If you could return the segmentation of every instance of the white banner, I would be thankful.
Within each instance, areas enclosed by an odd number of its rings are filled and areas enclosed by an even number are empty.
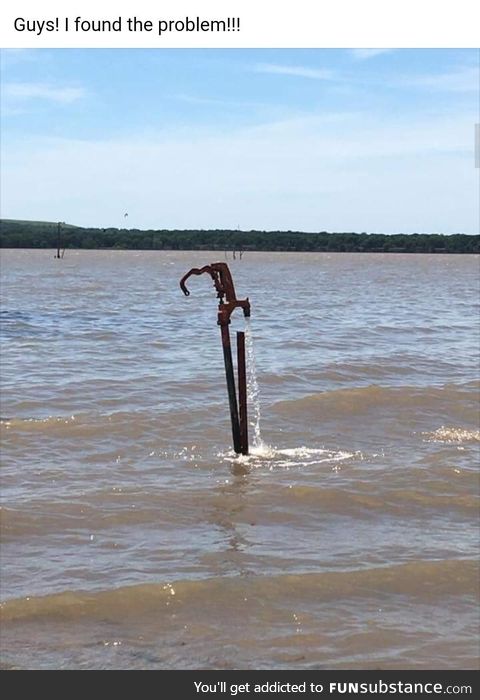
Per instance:
[[[146,0],[107,2],[88,0],[69,2],[62,0],[44,0],[41,4],[36,0],[5,0],[0,11],[0,46],[7,48],[65,48],[69,47],[102,48],[207,48],[272,48],[325,47],[413,48],[417,47],[472,48],[479,44],[478,0],[348,0],[298,0],[291,2],[272,0],[165,0],[161,2]]]

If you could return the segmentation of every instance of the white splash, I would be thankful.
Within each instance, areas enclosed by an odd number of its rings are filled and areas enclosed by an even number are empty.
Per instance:
[[[247,385],[247,398],[249,406],[249,412],[253,414],[253,418],[249,421],[249,425],[253,430],[251,453],[255,455],[255,449],[260,451],[271,449],[263,443],[261,436],[260,427],[261,410],[260,412],[260,395],[256,372],[255,358],[252,331],[250,320],[247,317],[245,331],[246,361]]]
[[[433,432],[423,432],[424,440],[428,442],[448,443],[446,444],[469,442],[480,442],[480,431],[476,430],[470,430],[459,428],[442,426]]]
[[[280,449],[261,443],[263,445],[251,448],[248,455],[237,455],[232,451],[225,453],[219,453],[217,456],[229,462],[255,468],[266,467],[271,471],[278,468],[288,470],[292,468],[310,467],[322,464],[330,464],[335,472],[340,471],[341,467],[338,463],[358,457],[359,453],[348,452],[343,450],[330,450],[323,448],[312,448],[304,446],[293,448]]]

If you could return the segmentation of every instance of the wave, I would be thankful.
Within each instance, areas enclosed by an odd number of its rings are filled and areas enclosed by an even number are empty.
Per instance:
[[[127,411],[112,413],[81,413],[44,416],[46,417],[13,418],[1,419],[0,428],[4,439],[8,440],[11,445],[18,443],[24,445],[41,437],[48,439],[55,438],[69,440],[84,440],[86,445],[93,444],[98,440],[104,440],[106,435],[112,440],[119,437],[135,439],[154,433],[158,428],[158,417],[154,412],[142,411],[144,412]]]
[[[378,517],[378,515],[397,515],[401,517],[412,515],[418,517],[421,509],[435,511],[444,514],[446,510],[453,510],[466,515],[477,514],[479,505],[479,498],[477,494],[468,494],[442,493],[432,492],[430,485],[423,492],[417,488],[387,488],[383,485],[379,491],[378,484],[375,491],[371,483],[368,492],[351,491],[346,488],[320,488],[309,486],[293,486],[290,490],[291,497],[297,501],[301,507],[311,506],[317,508],[321,508],[323,512],[335,513],[352,516]]]
[[[42,430],[48,429],[53,426],[56,427],[60,425],[72,425],[77,419],[75,415],[69,416],[49,416],[41,418],[40,417],[22,418],[4,417],[0,418],[0,425],[7,429]]]
[[[29,403],[24,401],[19,414],[0,418],[0,427],[11,432],[67,432],[71,429],[81,437],[83,429],[89,434],[92,429],[119,428],[129,425],[135,428],[158,425],[159,420],[165,425],[176,425],[186,419],[193,427],[197,421],[203,425],[207,420],[209,424],[215,419],[224,422],[226,412],[218,407],[218,396],[216,392],[211,393],[211,382],[188,383],[168,382],[162,387],[168,390],[168,401],[154,404],[150,407],[131,405],[124,410],[119,406],[109,410],[92,412],[84,408],[68,410],[68,399],[57,414],[41,415],[43,405],[40,401],[31,404],[32,415],[28,415]],[[371,410],[419,410],[445,413],[448,409],[458,411],[464,419],[476,426],[478,422],[478,403],[480,383],[470,382],[462,385],[451,384],[437,387],[392,386],[371,385],[362,387],[335,389],[277,401],[269,409],[274,413],[303,418],[306,413],[309,418],[353,416],[366,413]],[[443,426],[430,436],[434,440],[448,442],[462,440],[478,440],[479,432],[470,426],[449,428]],[[456,436],[451,433],[441,431],[457,431]],[[180,386],[181,392],[180,399],[177,392]],[[213,394],[215,406],[210,400]]]
[[[120,435],[138,438],[145,434],[159,431],[159,425],[164,430],[175,427],[180,422],[188,420],[194,429],[196,421],[201,425],[203,430],[207,419],[210,425],[213,421],[211,412],[204,407],[188,408],[174,410],[171,406],[169,410],[153,407],[149,410],[145,409],[105,412],[77,412],[73,414],[65,413],[58,415],[23,417],[1,417],[0,422],[0,428],[4,435],[12,439],[28,434],[83,438],[93,438],[106,435]],[[219,412],[219,417],[224,418],[224,414]]]
[[[312,416],[329,414],[334,415],[347,415],[364,414],[372,409],[395,410],[421,409],[424,411],[435,410],[458,405],[465,413],[471,408],[473,422],[478,417],[478,392],[480,384],[476,381],[461,385],[450,384],[438,387],[390,386],[371,385],[363,387],[345,388],[311,394],[298,398],[276,402],[273,407],[274,411],[281,414],[307,413]]]
[[[156,615],[174,613],[174,607],[208,605],[215,601],[215,606],[227,608],[246,598],[266,599],[301,598],[320,602],[345,598],[366,598],[392,594],[419,598],[428,602],[449,595],[478,597],[478,563],[472,560],[413,561],[403,564],[372,568],[314,573],[243,577],[211,578],[160,583],[137,584],[109,590],[91,591],[68,591],[42,596],[31,596],[4,601],[0,605],[0,619],[4,622],[56,617],[64,619],[89,618],[116,619],[155,612]]]
[[[281,484],[272,483],[266,491],[250,502],[251,511],[263,511],[263,522],[282,524],[297,516],[307,520],[319,513],[354,518],[358,521],[374,520],[387,516],[394,518],[440,517],[444,522],[450,518],[476,521],[480,500],[476,492],[477,475],[471,474],[472,490],[468,489],[465,479],[427,479],[424,472],[416,473],[410,485],[399,484],[394,476],[390,484],[387,475],[375,483],[366,479],[361,483],[356,482],[354,486],[342,477],[342,466],[334,462],[327,469],[328,474],[334,471],[341,481],[336,487],[321,477],[318,485],[293,483]],[[206,501],[205,493],[200,488],[184,491],[174,487],[161,489],[163,493],[135,490],[135,509],[131,509],[132,487],[105,487],[78,496],[55,500],[50,497],[38,497],[27,505],[7,504],[0,507],[0,526],[3,543],[18,541],[22,537],[46,537],[52,534],[68,538],[71,532],[105,532],[113,529],[172,525],[171,513],[186,513],[196,501]],[[245,475],[253,467],[244,461],[233,466],[233,475]],[[280,465],[285,468],[281,461],[272,464],[272,471]],[[261,466],[254,461],[253,469]]]
[[[480,430],[469,430],[456,427],[448,427],[443,426],[432,432],[424,432],[423,434],[426,442],[434,442],[450,444],[460,444],[466,442],[480,442]]]

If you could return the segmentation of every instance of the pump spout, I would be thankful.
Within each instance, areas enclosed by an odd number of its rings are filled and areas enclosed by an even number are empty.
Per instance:
[[[209,273],[215,283],[215,278],[212,270],[212,266],[207,265],[201,268],[192,268],[184,275],[180,281],[180,286],[185,296],[189,296],[190,292],[187,288],[185,283],[188,278],[193,275],[200,275],[206,272]]]
[[[217,298],[219,299],[218,320],[218,325],[228,325],[230,322],[230,317],[235,308],[242,308],[245,317],[250,317],[250,303],[248,299],[241,300],[237,300],[232,277],[227,264],[222,262],[218,262],[198,268],[192,268],[184,275],[180,281],[180,286],[183,292],[187,296],[191,295],[186,286],[186,280],[193,275],[209,274],[213,281],[214,286],[217,292]]]

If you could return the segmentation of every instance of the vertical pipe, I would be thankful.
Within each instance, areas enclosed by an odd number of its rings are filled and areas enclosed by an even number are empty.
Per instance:
[[[229,402],[234,450],[237,454],[241,453],[241,447],[240,432],[234,374],[229,329],[227,324],[221,324],[221,331],[222,343],[225,366],[226,378]]]
[[[60,229],[61,225],[60,222],[58,222],[57,227],[57,259],[61,258],[60,257]]]
[[[244,332],[237,331],[237,356],[238,378],[239,410],[239,419],[240,441],[241,453],[245,455],[248,454],[248,433],[247,410],[247,395],[246,372],[245,349],[245,336]]]

